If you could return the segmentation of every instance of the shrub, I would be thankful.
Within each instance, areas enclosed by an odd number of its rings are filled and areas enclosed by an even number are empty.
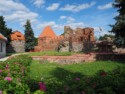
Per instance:
[[[88,77],[84,76],[80,78],[79,77],[73,78],[68,78],[68,80],[65,76],[65,81],[63,80],[61,80],[54,78],[47,79],[46,83],[47,87],[47,92],[45,93],[50,94],[125,94],[125,79],[124,81],[125,77],[125,67],[120,67],[114,70],[115,71],[108,72],[108,73],[102,70],[100,70],[97,74],[92,77]]]
[[[32,60],[32,58],[27,55],[20,55],[13,57],[7,60],[6,62],[11,63],[17,62],[25,66],[29,66],[31,64]]]
[[[7,93],[8,94],[27,94],[25,93],[29,94],[30,90],[29,92],[29,88],[27,84],[26,85],[26,80],[24,79],[27,79],[29,70],[28,66],[29,66],[32,61],[33,60],[29,57],[25,55],[20,55],[22,56],[15,56],[14,58],[7,60],[7,61],[0,64],[0,71],[1,69],[0,74],[0,90],[2,90],[2,91]]]
[[[2,62],[0,65],[0,92],[7,94],[33,94],[31,93],[36,94],[45,94],[44,90],[46,89],[46,85],[42,83],[38,83],[38,81],[34,80],[32,80],[29,76],[29,71],[30,73],[29,67],[32,62],[32,58],[26,55],[19,55],[21,56],[16,56],[10,59],[5,62]]]

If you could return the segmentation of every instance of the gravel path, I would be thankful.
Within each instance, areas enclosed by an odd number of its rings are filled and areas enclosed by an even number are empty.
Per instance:
[[[15,56],[23,54],[28,54],[26,53],[17,53],[19,54],[14,54],[10,56],[7,56],[3,58],[0,58],[0,61],[5,61],[9,58]]]
[[[5,61],[10,57],[8,56],[9,57],[0,58],[0,61]]]

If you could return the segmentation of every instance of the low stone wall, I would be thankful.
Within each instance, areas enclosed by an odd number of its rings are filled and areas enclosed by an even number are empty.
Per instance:
[[[67,64],[78,63],[91,62],[95,61],[94,56],[95,55],[89,54],[84,55],[86,54],[75,54],[77,55],[67,56],[35,56],[31,57],[34,59],[32,60],[38,60],[44,63],[45,62],[53,62],[61,64]]]
[[[112,51],[115,53],[123,53],[121,54],[125,53],[125,48],[117,48]]]
[[[109,53],[92,53],[90,54],[77,54],[70,56],[32,56],[33,60],[38,60],[42,62],[42,63],[49,62],[53,62],[61,64],[69,64],[78,63],[93,62],[97,60],[104,60],[119,61],[125,61],[125,54],[121,54]]]
[[[96,53],[96,58],[95,56],[96,60],[105,60],[118,61],[125,61],[125,53]]]

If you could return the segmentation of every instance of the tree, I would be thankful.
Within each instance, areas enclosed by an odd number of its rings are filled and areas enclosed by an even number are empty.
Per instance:
[[[28,51],[33,50],[35,45],[35,39],[33,31],[31,25],[30,20],[27,20],[25,26],[25,50]]]
[[[124,46],[125,44],[125,0],[115,0],[114,4],[112,5],[116,8],[118,8],[118,10],[117,10],[119,13],[119,15],[115,17],[116,23],[113,25],[111,25],[112,29],[113,30],[109,31],[115,33],[115,36],[118,40],[120,38],[121,40],[121,37],[124,41]]]
[[[114,35],[105,34],[105,35],[99,37],[99,40],[103,41],[109,39],[107,38],[111,38],[112,42],[114,39]]]
[[[38,37],[35,37],[35,46],[39,45],[38,44]]]
[[[7,28],[5,20],[4,22],[4,17],[2,16],[0,16],[0,33],[4,35],[7,39],[8,40],[7,44],[9,44],[11,42],[10,37],[11,32],[12,34],[12,29],[8,28]]]

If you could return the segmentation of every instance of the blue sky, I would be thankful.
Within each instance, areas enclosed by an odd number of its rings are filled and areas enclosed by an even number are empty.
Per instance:
[[[7,26],[13,29],[13,31],[17,30],[22,32],[23,34],[24,32],[24,27],[23,27],[27,19],[30,19],[31,21],[32,27],[34,31],[35,36],[39,36],[45,26],[50,25],[57,35],[59,35],[63,33],[64,31],[64,26],[68,26],[67,25],[73,28],[74,29],[78,27],[84,28],[85,27],[92,27],[94,28],[95,36],[98,37],[101,35],[108,33],[108,32],[111,28],[109,26],[110,24],[114,24],[116,20],[112,19],[117,15],[118,15],[117,10],[112,7],[112,2],[113,4],[114,0],[0,0],[0,15],[4,16]],[[99,34],[99,27],[103,28],[101,34]]]

